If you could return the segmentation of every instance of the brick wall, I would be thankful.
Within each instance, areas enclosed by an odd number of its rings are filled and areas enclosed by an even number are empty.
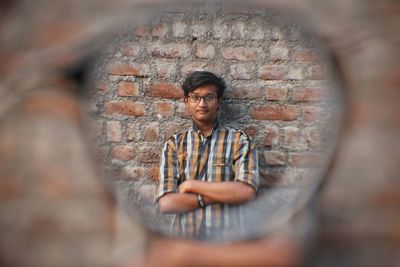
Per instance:
[[[140,205],[149,207],[153,206],[161,148],[164,142],[174,133],[190,126],[190,121],[182,100],[183,94],[180,87],[186,75],[194,70],[210,70],[224,77],[229,85],[220,116],[221,122],[235,128],[243,130],[256,140],[259,153],[262,185],[265,189],[275,186],[293,186],[309,182],[310,171],[320,163],[319,159],[327,147],[326,130],[329,123],[331,105],[327,80],[327,66],[317,42],[298,27],[269,12],[261,10],[255,12],[217,9],[198,13],[166,13],[148,23],[132,26],[131,30],[115,36],[115,39],[101,56],[94,74],[94,96],[95,129],[98,143],[105,156],[105,164],[111,171],[112,181],[127,198],[139,201]],[[150,207],[149,212],[156,210]]]

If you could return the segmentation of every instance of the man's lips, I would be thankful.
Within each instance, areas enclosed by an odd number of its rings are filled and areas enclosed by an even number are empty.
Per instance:
[[[198,110],[195,112],[200,113],[208,113],[208,110]]]

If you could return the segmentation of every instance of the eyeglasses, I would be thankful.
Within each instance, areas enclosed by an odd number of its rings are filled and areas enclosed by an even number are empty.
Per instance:
[[[189,95],[188,98],[189,102],[194,103],[199,103],[201,100],[202,99],[207,103],[214,103],[217,99],[218,97],[214,95],[207,95],[202,97],[197,95]]]

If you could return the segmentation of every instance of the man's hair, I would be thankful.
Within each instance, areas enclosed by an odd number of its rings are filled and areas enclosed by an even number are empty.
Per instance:
[[[226,84],[224,80],[220,77],[215,74],[208,71],[196,71],[192,73],[185,79],[185,80],[182,86],[182,88],[184,92],[184,96],[187,97],[189,94],[189,92],[193,92],[195,90],[199,87],[208,85],[212,85],[216,86],[218,98],[222,98],[225,88],[226,90]]]

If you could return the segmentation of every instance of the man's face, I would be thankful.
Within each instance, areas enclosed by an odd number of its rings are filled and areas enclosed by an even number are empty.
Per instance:
[[[215,85],[206,85],[197,88],[192,92],[190,92],[188,97],[185,97],[184,101],[189,113],[194,121],[200,123],[206,124],[210,123],[214,123],[215,119],[216,119],[218,110],[222,100],[219,99],[217,94],[218,90]]]

